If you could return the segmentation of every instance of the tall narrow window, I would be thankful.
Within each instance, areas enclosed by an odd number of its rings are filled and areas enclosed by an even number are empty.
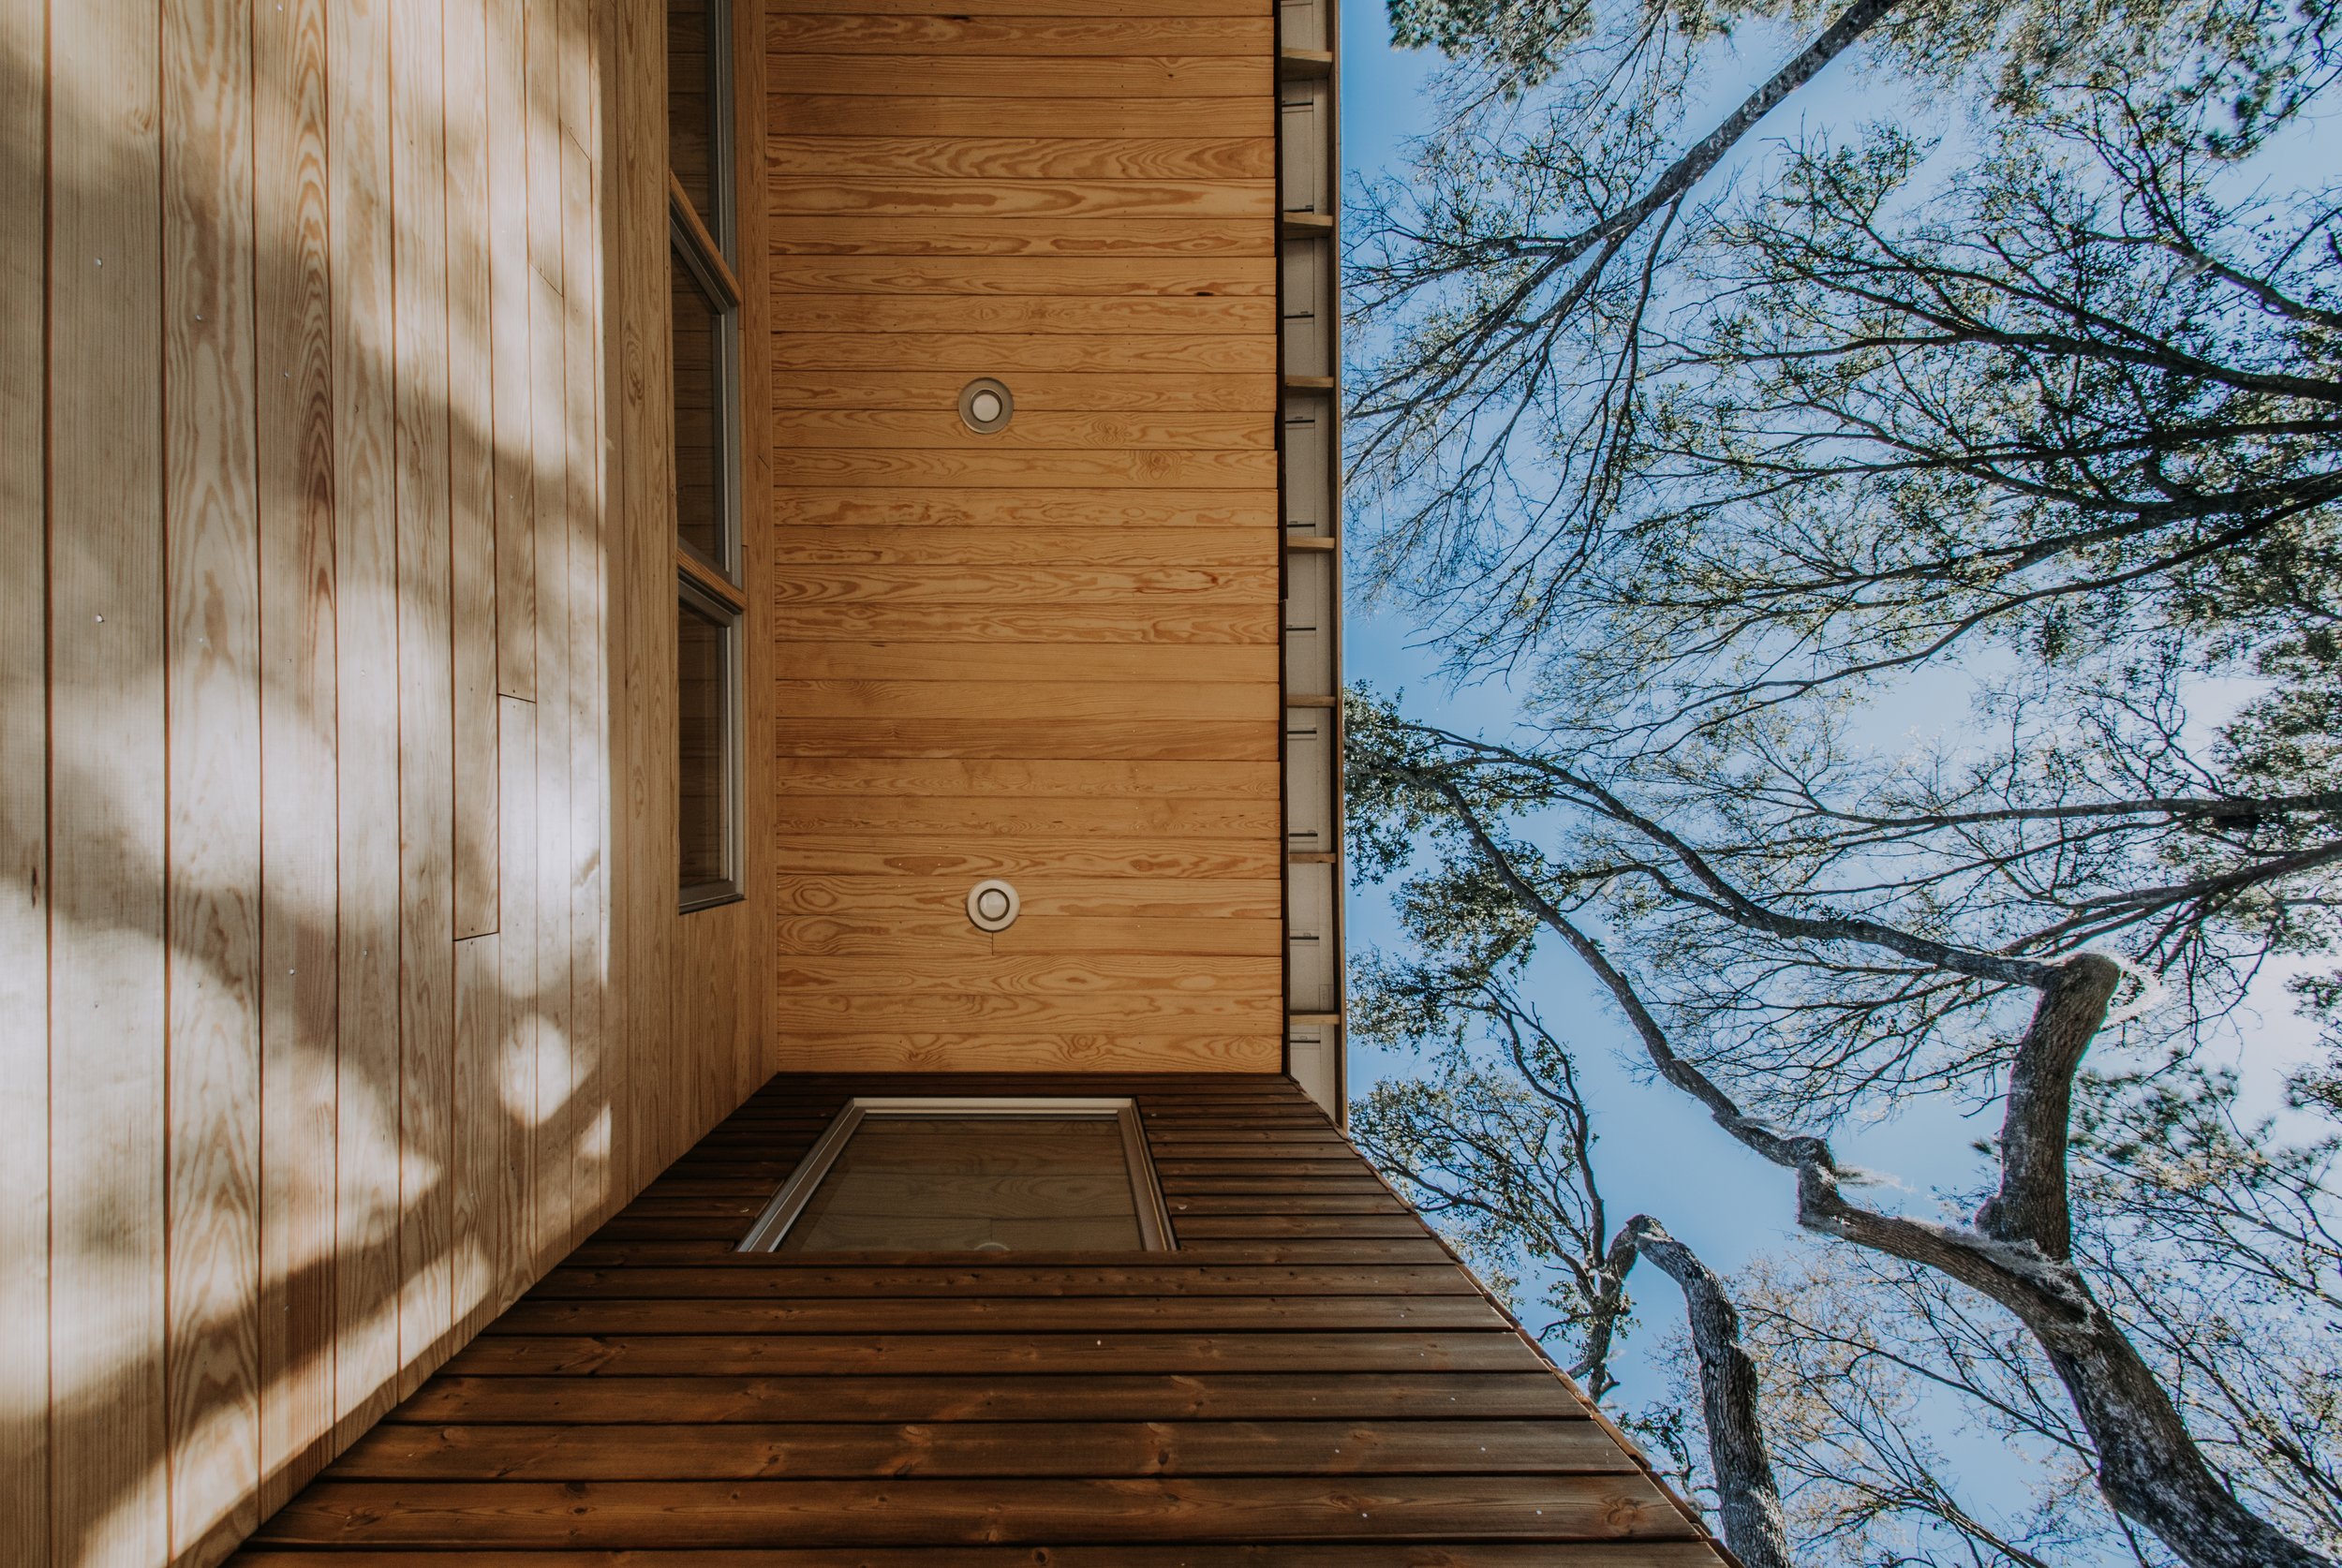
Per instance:
[[[740,619],[737,612],[687,581],[680,586],[677,615],[678,688],[676,710],[678,739],[678,809],[681,897],[686,910],[730,901],[743,895],[739,875],[742,800],[739,737]]]
[[[678,592],[676,629],[677,802],[679,892],[686,911],[743,896],[742,766],[742,617],[745,606],[741,519],[739,369],[741,292],[734,268],[730,0],[671,0],[668,7],[669,231],[673,421],[670,443]]]

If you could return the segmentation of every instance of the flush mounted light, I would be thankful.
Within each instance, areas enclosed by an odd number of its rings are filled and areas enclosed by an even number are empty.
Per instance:
[[[960,394],[958,407],[962,421],[973,431],[983,434],[995,433],[1006,427],[1014,414],[1013,397],[1004,383],[990,377],[979,377],[967,384]]]
[[[1005,880],[986,880],[976,884],[968,895],[966,908],[971,923],[981,929],[989,932],[998,932],[1014,924],[1019,914],[1020,903],[1016,890]]]

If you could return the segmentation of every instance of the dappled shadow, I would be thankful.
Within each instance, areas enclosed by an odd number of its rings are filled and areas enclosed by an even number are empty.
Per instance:
[[[319,271],[318,252],[280,251],[255,212],[302,197],[255,186],[250,141],[328,104],[318,146],[363,144],[390,176],[392,102],[367,103],[353,72],[390,91],[368,38],[329,58],[320,34],[306,106],[263,91],[212,145],[157,124],[148,51],[55,47],[37,54],[0,34],[6,91],[49,95],[48,213],[54,217],[46,363],[0,368],[51,392],[48,442],[95,482],[51,482],[47,515],[6,522],[47,529],[47,667],[6,670],[10,708],[49,713],[43,756],[7,755],[9,848],[32,844],[5,937],[46,1005],[5,1023],[7,1129],[47,1186],[5,1200],[46,1212],[11,1229],[7,1268],[47,1309],[7,1323],[0,1460],[13,1468],[0,1557],[55,1565],[217,1560],[283,1496],[586,1235],[639,1178],[619,1006],[611,990],[608,570],[600,495],[570,481],[600,450],[590,417],[579,440],[573,400],[600,391],[599,302],[555,302],[570,335],[530,362],[535,394],[571,401],[551,444],[497,422],[377,313],[399,258],[433,252],[392,195],[312,170],[336,275],[317,303],[324,334],[280,369],[260,300]],[[449,764],[448,695],[413,685],[452,666],[444,641],[418,657],[414,638],[477,635],[442,583],[420,604],[400,584],[449,564],[451,528],[508,503],[536,505],[535,624],[563,629],[580,678],[562,681],[549,643],[526,704],[547,745],[497,747],[506,834],[502,929],[457,941],[451,905],[457,833]],[[440,475],[413,451],[424,429],[518,477],[520,496],[478,494],[482,466]],[[445,80],[403,81],[408,118],[443,126],[456,155],[485,128],[438,100]],[[84,234],[140,236],[99,283],[62,277]],[[298,430],[271,424],[254,383],[276,374],[314,391]],[[486,305],[449,314],[447,358],[486,361]],[[166,28],[162,112],[214,85],[170,52],[187,42]],[[582,151],[540,96],[526,110],[556,156]],[[207,246],[249,244],[232,288],[201,274]],[[583,33],[553,36],[566,75],[579,77]],[[44,150],[13,142],[0,153],[21,176]],[[271,443],[308,443],[295,462],[261,461]],[[302,646],[269,646],[267,629],[298,626]],[[310,838],[284,840],[270,824],[298,818]],[[96,10],[53,24],[104,33]],[[592,363],[563,366],[583,330]],[[46,1261],[13,1250],[45,1231]],[[90,413],[126,390],[111,424]],[[271,563],[291,536],[307,557]],[[371,448],[335,420],[365,419]]]

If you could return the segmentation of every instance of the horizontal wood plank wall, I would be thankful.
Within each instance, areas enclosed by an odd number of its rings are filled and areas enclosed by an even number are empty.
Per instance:
[[[0,274],[11,303],[0,339],[0,1558],[11,1566],[210,1564],[762,1081],[771,871],[692,984],[722,999],[622,1010],[632,978],[617,911],[639,904],[676,920],[674,845],[613,833],[615,803],[673,789],[673,735],[612,748],[618,673],[672,681],[672,648],[615,612],[629,541],[670,538],[664,496],[613,496],[615,342],[664,343],[664,297],[621,301],[604,262],[611,8],[574,0],[96,0],[0,2]],[[664,266],[664,200],[630,210]],[[763,94],[748,94],[743,139],[762,137]],[[690,1085],[636,1114],[644,1083]],[[663,427],[637,419],[622,439],[655,446]],[[663,108],[642,113],[663,156]]]
[[[1270,0],[773,0],[767,8],[766,282],[770,318],[771,591],[778,920],[772,991],[778,1066],[807,1070],[1274,1071],[1282,1064],[1274,46]],[[1015,412],[1005,431],[980,436],[958,418],[960,389],[979,375],[1007,382]],[[1007,931],[986,936],[962,911],[972,884],[998,876],[1017,886],[1023,914]]]
[[[1295,1086],[1282,1077],[999,1078],[926,1074],[907,1078],[778,1078],[708,1136],[271,1521],[241,1560],[249,1568],[479,1568],[526,1556],[541,1568],[1160,1568],[1200,1563],[1282,1568],[1720,1568],[1723,1559]],[[1134,1093],[1178,1238],[1173,1252],[741,1256],[731,1248],[849,1093]]]

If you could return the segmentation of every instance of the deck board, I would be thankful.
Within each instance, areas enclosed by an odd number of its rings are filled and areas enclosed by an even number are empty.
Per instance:
[[[243,1560],[252,1568],[465,1568],[522,1550],[539,1567],[749,1568],[811,1564],[1144,1567],[1183,1561],[1276,1568],[1690,1568],[1722,1561],[1687,1516],[1289,1079],[1129,1075],[782,1076],[749,1100],[261,1528]],[[852,1094],[1131,1094],[1137,1100],[1180,1245],[1157,1252],[742,1254],[731,1250],[753,1215]],[[1323,1213],[1327,1202],[1375,1205],[1380,1213]]]

